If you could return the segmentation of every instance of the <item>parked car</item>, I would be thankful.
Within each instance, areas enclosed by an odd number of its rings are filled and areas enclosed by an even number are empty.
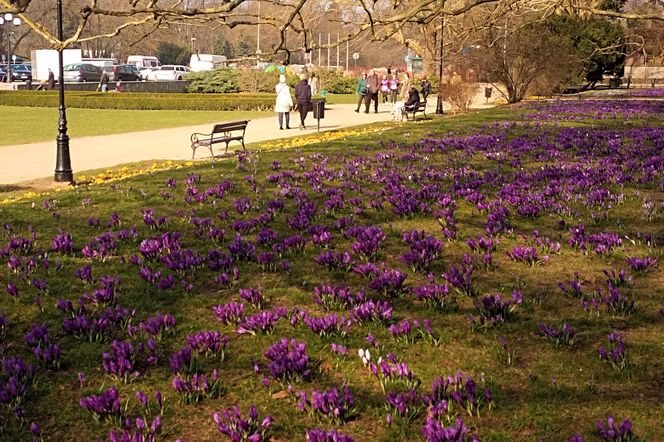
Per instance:
[[[12,64],[11,67],[12,73],[12,77],[14,81],[32,81],[32,72],[30,66],[23,64]]]
[[[146,68],[140,69],[141,74],[143,75],[143,79],[147,81],[152,81],[156,80],[155,76],[156,72],[162,67],[154,67],[150,68]]]
[[[150,73],[157,69],[159,69],[159,67],[138,67],[141,80],[150,80]]]
[[[160,81],[166,81],[183,80],[186,75],[191,71],[187,66],[181,65],[162,65],[159,69],[152,71],[148,76],[149,79]]]
[[[0,82],[6,82],[7,76],[6,70],[6,66],[0,66]]]
[[[100,80],[102,73],[102,69],[94,65],[87,63],[77,63],[73,64],[65,65],[63,70],[64,76],[64,82],[97,82]]]
[[[126,64],[121,65],[113,65],[109,72],[109,77],[110,81],[117,81],[118,79],[124,81],[140,81],[141,79],[140,73],[138,68],[134,65]]]

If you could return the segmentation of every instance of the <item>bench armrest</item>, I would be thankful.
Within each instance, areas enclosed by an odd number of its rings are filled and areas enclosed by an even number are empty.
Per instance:
[[[213,135],[209,133],[208,134],[202,133],[193,133],[190,137],[190,141],[193,143],[200,141],[201,138],[209,138]]]

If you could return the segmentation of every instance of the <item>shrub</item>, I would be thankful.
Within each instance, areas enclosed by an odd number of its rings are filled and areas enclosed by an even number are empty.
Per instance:
[[[452,103],[455,108],[464,111],[468,110],[478,89],[477,83],[460,81],[458,82],[453,82],[443,85],[443,91],[445,99]]]
[[[322,69],[315,72],[320,79],[320,89],[325,90],[329,93],[338,94],[352,94],[356,92],[357,84],[357,79],[347,77],[343,77],[339,71],[331,70],[324,70]]]
[[[254,69],[232,69],[226,68],[211,71],[207,71],[190,74],[187,78],[190,82],[187,88],[187,92],[196,93],[212,93],[265,92],[274,93],[274,88],[278,81],[278,71],[266,72]],[[289,79],[289,84],[294,85],[297,81],[297,77],[291,76]]]
[[[240,91],[240,88],[235,70],[229,69],[217,69],[219,70],[196,72],[187,76],[189,83],[187,87],[187,92],[202,93],[235,93]]]

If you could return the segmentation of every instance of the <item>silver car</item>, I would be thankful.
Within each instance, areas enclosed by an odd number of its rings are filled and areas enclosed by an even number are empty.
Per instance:
[[[74,64],[65,65],[63,69],[64,78],[64,82],[99,82],[102,74],[102,70],[100,67],[87,63],[78,63]]]

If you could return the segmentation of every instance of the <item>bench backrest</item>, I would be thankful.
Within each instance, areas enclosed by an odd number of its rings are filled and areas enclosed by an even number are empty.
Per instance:
[[[238,130],[245,130],[247,125],[249,121],[245,120],[243,121],[237,121],[225,123],[215,124],[213,128],[212,133],[213,134],[228,132]]]

